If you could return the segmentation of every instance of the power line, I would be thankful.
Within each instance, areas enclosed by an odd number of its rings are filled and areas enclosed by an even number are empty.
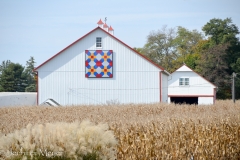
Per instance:
[[[72,89],[68,89],[71,91],[69,93],[73,92],[74,95],[79,96],[79,95],[83,98],[91,99],[92,100],[99,103],[102,103],[100,102],[95,99],[89,97],[82,93],[80,93],[77,91]],[[74,92],[75,92],[75,93],[74,94]],[[69,100],[69,97],[68,98]]]
[[[100,90],[98,91],[102,90],[106,90],[108,91],[115,90],[121,91],[134,90],[139,91],[143,90],[141,91],[146,90],[158,90],[161,88],[156,88],[153,87],[149,88],[69,88],[72,90],[94,90],[92,91]],[[197,84],[185,86],[176,86],[160,87],[164,89],[169,88],[180,88],[180,89],[195,87],[193,88],[197,87],[200,87],[205,88],[210,86],[202,86],[200,85],[204,85],[208,83],[203,83],[201,84]]]
[[[73,89],[78,90],[78,89],[87,90],[145,90],[156,89],[160,89],[158,88],[143,88],[139,89],[138,87],[138,89],[134,88],[136,89],[124,88],[112,88],[108,89],[104,88],[100,89],[92,88],[71,88],[73,91]]]

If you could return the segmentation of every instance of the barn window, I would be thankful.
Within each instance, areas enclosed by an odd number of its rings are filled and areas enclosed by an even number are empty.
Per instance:
[[[102,46],[102,38],[100,37],[96,37],[96,46],[97,48],[101,48]]]
[[[180,78],[179,81],[179,86],[188,86],[189,84],[189,78]]]

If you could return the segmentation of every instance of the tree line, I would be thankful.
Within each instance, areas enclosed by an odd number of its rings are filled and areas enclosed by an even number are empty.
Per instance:
[[[9,60],[3,61],[0,66],[0,92],[36,92],[36,74],[37,73],[33,72],[35,61],[33,57],[29,57],[31,58],[26,62],[26,66],[25,67],[21,65],[18,63],[14,63]]]
[[[151,31],[147,37],[147,43],[141,48],[133,48],[153,61],[166,69],[167,71],[172,72],[181,67],[184,63],[196,72],[198,73],[217,86],[217,99],[230,99],[232,95],[232,73],[238,73],[235,82],[235,90],[236,94],[235,96],[238,100],[240,97],[240,42],[238,37],[239,31],[237,26],[233,24],[231,18],[221,19],[213,18],[202,27],[203,33],[196,30],[189,30],[183,27],[179,26],[175,28],[169,28],[165,26],[156,31]]]

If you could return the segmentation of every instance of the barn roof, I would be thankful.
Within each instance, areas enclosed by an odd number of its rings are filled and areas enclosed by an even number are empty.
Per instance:
[[[97,27],[91,31],[80,38],[76,40],[76,41],[69,45],[65,48],[47,60],[34,69],[34,71],[36,71],[41,67],[53,59],[64,51],[71,47],[72,46],[86,37],[90,34],[97,30],[100,30],[104,32],[110,36],[111,37],[118,41],[118,42],[122,44],[140,56],[156,67],[160,69],[165,73],[169,75],[169,73],[162,67],[153,62],[145,56],[135,50],[131,47],[126,44],[111,34],[100,27]]]
[[[183,64],[183,65],[173,72],[172,74],[176,72],[187,71],[191,71],[195,73],[200,76],[200,77],[204,79],[215,87],[217,88],[218,87],[211,82],[196,72],[189,67],[185,64]]]

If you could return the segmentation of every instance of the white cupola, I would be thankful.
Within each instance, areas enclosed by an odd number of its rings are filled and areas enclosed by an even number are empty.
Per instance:
[[[103,28],[103,24],[104,24],[101,19],[100,19],[97,24],[98,24],[99,27]]]
[[[114,29],[110,26],[108,30],[109,33],[113,35],[114,35]]]
[[[106,20],[107,20],[105,17],[105,23],[103,23],[101,19],[99,20],[97,24],[98,26],[99,27],[103,29],[107,32],[111,34],[112,35],[114,35],[114,29],[110,26],[109,28],[107,24],[106,25]]]
[[[103,25],[103,29],[108,32],[108,28],[109,28],[107,24],[106,23]]]

